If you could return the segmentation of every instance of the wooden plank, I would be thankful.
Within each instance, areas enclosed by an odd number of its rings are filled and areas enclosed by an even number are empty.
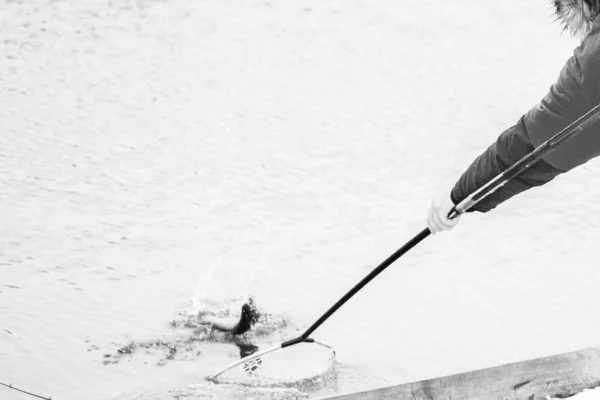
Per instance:
[[[489,368],[416,382],[326,398],[332,400],[383,400],[388,399],[401,400],[405,399],[418,400],[546,400],[546,396],[564,398],[578,393],[587,388],[594,388],[600,386],[600,347],[583,350]]]

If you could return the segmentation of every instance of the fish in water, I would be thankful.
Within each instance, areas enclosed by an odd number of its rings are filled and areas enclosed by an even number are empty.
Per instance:
[[[259,318],[259,315],[255,307],[251,307],[248,303],[244,303],[241,309],[241,315],[239,319],[229,318],[221,318],[203,315],[198,315],[199,323],[204,325],[208,324],[212,326],[213,329],[234,335],[240,335],[250,330]]]

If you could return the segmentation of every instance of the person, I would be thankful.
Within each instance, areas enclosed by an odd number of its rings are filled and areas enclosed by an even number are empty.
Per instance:
[[[557,80],[539,103],[523,115],[515,125],[505,130],[462,174],[450,193],[433,199],[427,215],[427,223],[432,234],[451,229],[458,224],[461,215],[449,220],[448,214],[454,206],[508,168],[541,144],[584,114],[600,102],[600,0],[554,0],[557,18],[572,35],[580,38],[581,42],[562,68]],[[517,177],[483,199],[466,212],[488,212],[512,197],[529,189],[547,184],[557,176],[585,163],[600,154],[600,132],[597,126],[592,125],[533,165]]]

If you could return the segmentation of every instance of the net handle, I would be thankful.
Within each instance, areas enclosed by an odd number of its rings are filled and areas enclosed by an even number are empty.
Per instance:
[[[517,176],[543,157],[554,151],[558,147],[590,126],[600,119],[600,103],[529,153],[502,173],[491,180],[485,185],[470,195],[449,212],[447,217],[451,219],[465,212],[478,202]],[[427,227],[419,233],[372,271],[340,299],[301,335],[282,343],[281,347],[286,347],[309,340],[309,336],[344,304],[369,282],[395,261],[432,233]]]
[[[515,177],[565,142],[593,124],[600,119],[600,104],[594,107],[585,114],[543,143],[527,155],[472,194],[452,209],[448,215],[449,218],[453,218],[457,215],[465,212],[478,202]],[[395,261],[431,234],[430,228],[425,228],[403,246],[381,263],[378,267],[373,270],[341,298],[301,335],[273,347],[244,358],[233,363],[208,378],[210,380],[214,380],[224,372],[236,366],[250,361],[268,353],[303,342],[315,342],[309,336],[344,304],[374,278]]]

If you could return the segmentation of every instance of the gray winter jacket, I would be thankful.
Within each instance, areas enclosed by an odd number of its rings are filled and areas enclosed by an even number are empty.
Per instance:
[[[596,12],[596,17],[587,19],[585,14],[579,14],[578,26],[574,26],[571,20],[564,21],[567,28],[574,32],[579,28],[584,29],[585,37],[564,66],[558,78],[542,101],[522,116],[515,125],[505,130],[493,144],[477,158],[462,175],[451,192],[452,201],[456,204],[512,165],[535,148],[591,109],[600,102],[600,18]],[[533,187],[544,185],[560,174],[564,173],[600,155],[600,127],[596,123],[535,164],[519,176],[476,204],[470,211],[487,212],[513,196]],[[560,18],[560,4],[587,3],[582,1],[556,1]],[[572,8],[568,16],[574,16]],[[591,10],[581,9],[582,13]]]

